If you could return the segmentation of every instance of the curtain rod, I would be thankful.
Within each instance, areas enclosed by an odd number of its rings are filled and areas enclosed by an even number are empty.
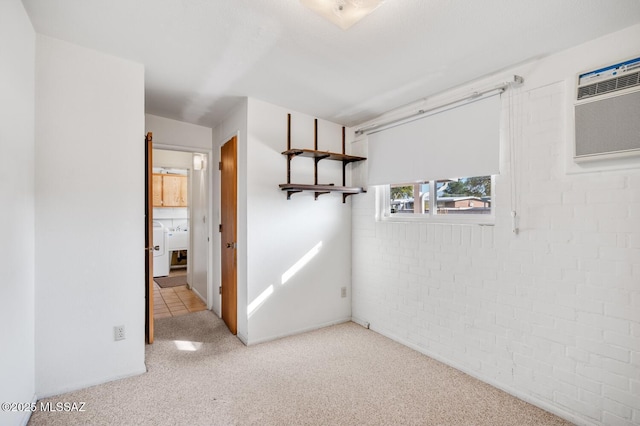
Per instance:
[[[510,85],[521,85],[524,81],[523,77],[514,74],[512,81],[504,82],[492,88],[480,91],[475,91],[469,95],[457,99],[428,109],[421,109],[414,113],[380,124],[375,124],[358,129],[355,132],[356,135],[369,134],[375,133],[397,125],[423,118],[452,108],[463,102],[474,101],[490,93],[496,92],[501,93],[505,91]]]

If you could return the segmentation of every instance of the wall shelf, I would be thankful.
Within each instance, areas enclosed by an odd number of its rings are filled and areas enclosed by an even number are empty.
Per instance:
[[[319,151],[307,149],[291,149],[286,151],[282,152],[283,155],[289,155],[293,157],[297,156],[304,157],[308,157],[322,159],[327,159],[331,160],[347,162],[348,163],[366,160],[366,157],[360,157],[337,153],[330,152],[326,151]]]
[[[362,187],[346,187],[346,168],[348,164],[366,160],[365,157],[354,156],[345,154],[345,127],[342,127],[342,153],[338,153],[318,150],[318,140],[317,136],[318,122],[316,118],[314,122],[314,149],[305,149],[291,148],[291,114],[288,114],[287,129],[287,150],[281,153],[287,157],[287,183],[278,185],[282,190],[287,192],[287,199],[289,200],[293,194],[305,191],[314,192],[316,201],[320,195],[334,192],[342,194],[344,204],[348,196],[360,193],[366,192]],[[299,184],[291,183],[291,159],[298,157],[314,158],[314,184]],[[317,166],[318,162],[324,159],[342,162],[342,186],[337,186],[332,183],[328,184],[318,184],[318,175]]]
[[[363,188],[357,187],[336,186],[332,184],[319,185],[305,184],[280,184],[279,186],[283,191],[287,191],[287,199],[289,199],[293,194],[305,191],[314,192],[316,200],[321,195],[333,192],[342,193],[344,202],[347,196],[365,192]]]

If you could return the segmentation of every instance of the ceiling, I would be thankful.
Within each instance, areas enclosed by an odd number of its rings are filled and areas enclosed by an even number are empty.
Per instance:
[[[370,15],[346,31],[315,14],[297,0],[23,0],[36,32],[145,64],[146,113],[215,128],[242,97],[247,96],[348,126],[360,124],[390,110],[517,64],[562,50],[640,22],[640,0],[387,0]]]

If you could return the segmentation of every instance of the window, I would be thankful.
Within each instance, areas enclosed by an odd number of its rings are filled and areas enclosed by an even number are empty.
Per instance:
[[[377,187],[376,216],[383,220],[417,220],[437,222],[494,224],[493,204],[493,188],[494,176],[500,173],[500,132],[501,98],[495,94],[472,99],[467,102],[438,110],[423,117],[412,119],[367,134],[368,160],[368,185]],[[457,179],[445,179],[456,175]]]
[[[382,215],[385,218],[434,221],[443,222],[461,222],[489,224],[493,222],[493,176],[477,176],[454,179],[435,180],[409,184],[396,184],[381,186],[384,199]]]

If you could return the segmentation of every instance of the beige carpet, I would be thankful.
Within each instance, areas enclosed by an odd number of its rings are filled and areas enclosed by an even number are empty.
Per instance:
[[[37,412],[32,415],[29,425],[373,425],[566,425],[570,423],[353,323],[343,324],[247,348],[228,332],[224,324],[209,311],[156,320],[156,342],[147,348],[148,373],[48,399],[43,402],[86,402],[85,413]],[[197,351],[178,350],[176,341],[203,343]],[[178,343],[191,349],[199,344]]]

